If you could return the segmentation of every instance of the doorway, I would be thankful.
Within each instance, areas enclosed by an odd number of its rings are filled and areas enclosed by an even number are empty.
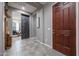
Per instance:
[[[60,2],[62,3],[59,2],[57,3],[53,6],[53,24],[52,22],[53,26],[53,33],[52,31],[53,35],[53,48],[58,51],[66,55],[70,56],[74,55],[75,57],[76,53],[76,13],[75,8],[76,10],[75,6],[75,2]]]
[[[21,38],[24,39],[29,38],[29,16],[24,14],[21,14]]]

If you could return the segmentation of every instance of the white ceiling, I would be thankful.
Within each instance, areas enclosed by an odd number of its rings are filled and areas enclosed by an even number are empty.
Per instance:
[[[24,2],[10,2],[7,4],[11,7],[15,8],[28,12],[32,13],[33,12],[37,9],[37,8]],[[24,6],[24,10],[23,8]]]
[[[44,5],[48,2],[39,2],[40,4]]]
[[[22,10],[26,12],[32,13],[37,9],[41,7],[47,3],[48,2],[28,2],[30,3],[22,2],[8,2],[8,6],[21,10]]]

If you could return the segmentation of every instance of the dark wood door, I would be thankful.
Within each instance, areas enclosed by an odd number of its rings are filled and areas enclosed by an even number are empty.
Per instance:
[[[27,15],[22,14],[21,21],[21,38],[24,39],[29,38],[29,16]]]
[[[76,55],[76,17],[75,12],[76,14],[75,9],[75,3],[74,2],[70,3],[66,2],[61,2],[63,3],[58,3],[53,6],[53,48],[58,51],[66,55]]]

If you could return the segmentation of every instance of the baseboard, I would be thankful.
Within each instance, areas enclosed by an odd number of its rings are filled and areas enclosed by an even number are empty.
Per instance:
[[[38,40],[35,40],[38,42],[50,48],[51,49],[53,48],[48,45]]]

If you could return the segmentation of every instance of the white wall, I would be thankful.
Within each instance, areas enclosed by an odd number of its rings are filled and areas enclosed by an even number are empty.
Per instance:
[[[52,16],[52,11],[51,7],[52,3],[50,3],[44,6],[44,43],[50,46],[51,48],[52,46],[52,18],[51,14]]]
[[[78,10],[78,28],[77,26],[78,30],[77,32],[78,34],[78,44],[77,42],[78,46],[77,44],[78,51],[77,49],[78,55],[79,57],[79,1],[78,3],[78,8],[77,6]]]
[[[43,43],[50,47],[51,49],[52,47],[52,7],[53,3],[51,2],[52,3],[48,3],[48,4],[44,6],[45,7],[35,12],[37,15],[37,20],[38,18],[39,16],[40,18],[40,28],[37,28],[37,40],[38,40]],[[32,17],[33,17],[33,16],[32,15]]]
[[[37,14],[37,20],[39,16],[40,18],[40,28],[38,29],[37,27],[37,40],[38,40],[51,48],[52,48],[53,41],[52,40],[52,5],[55,4],[51,2],[47,4],[41,9],[36,12]]]
[[[36,16],[35,15],[31,15],[30,18],[30,25],[29,23],[30,27],[30,37],[36,37]]]
[[[43,37],[43,9],[41,9],[37,11],[37,20],[39,16],[40,18],[40,28],[37,28],[37,31],[36,29],[37,33],[37,40],[41,41],[39,42],[44,42]]]
[[[77,2],[76,5],[76,55],[78,55],[79,57],[79,2]]]
[[[3,14],[4,8],[3,7],[4,5],[1,1],[0,3],[0,56],[3,55],[4,49],[4,45],[3,40],[4,42],[4,37],[3,32],[4,34],[3,29]]]

